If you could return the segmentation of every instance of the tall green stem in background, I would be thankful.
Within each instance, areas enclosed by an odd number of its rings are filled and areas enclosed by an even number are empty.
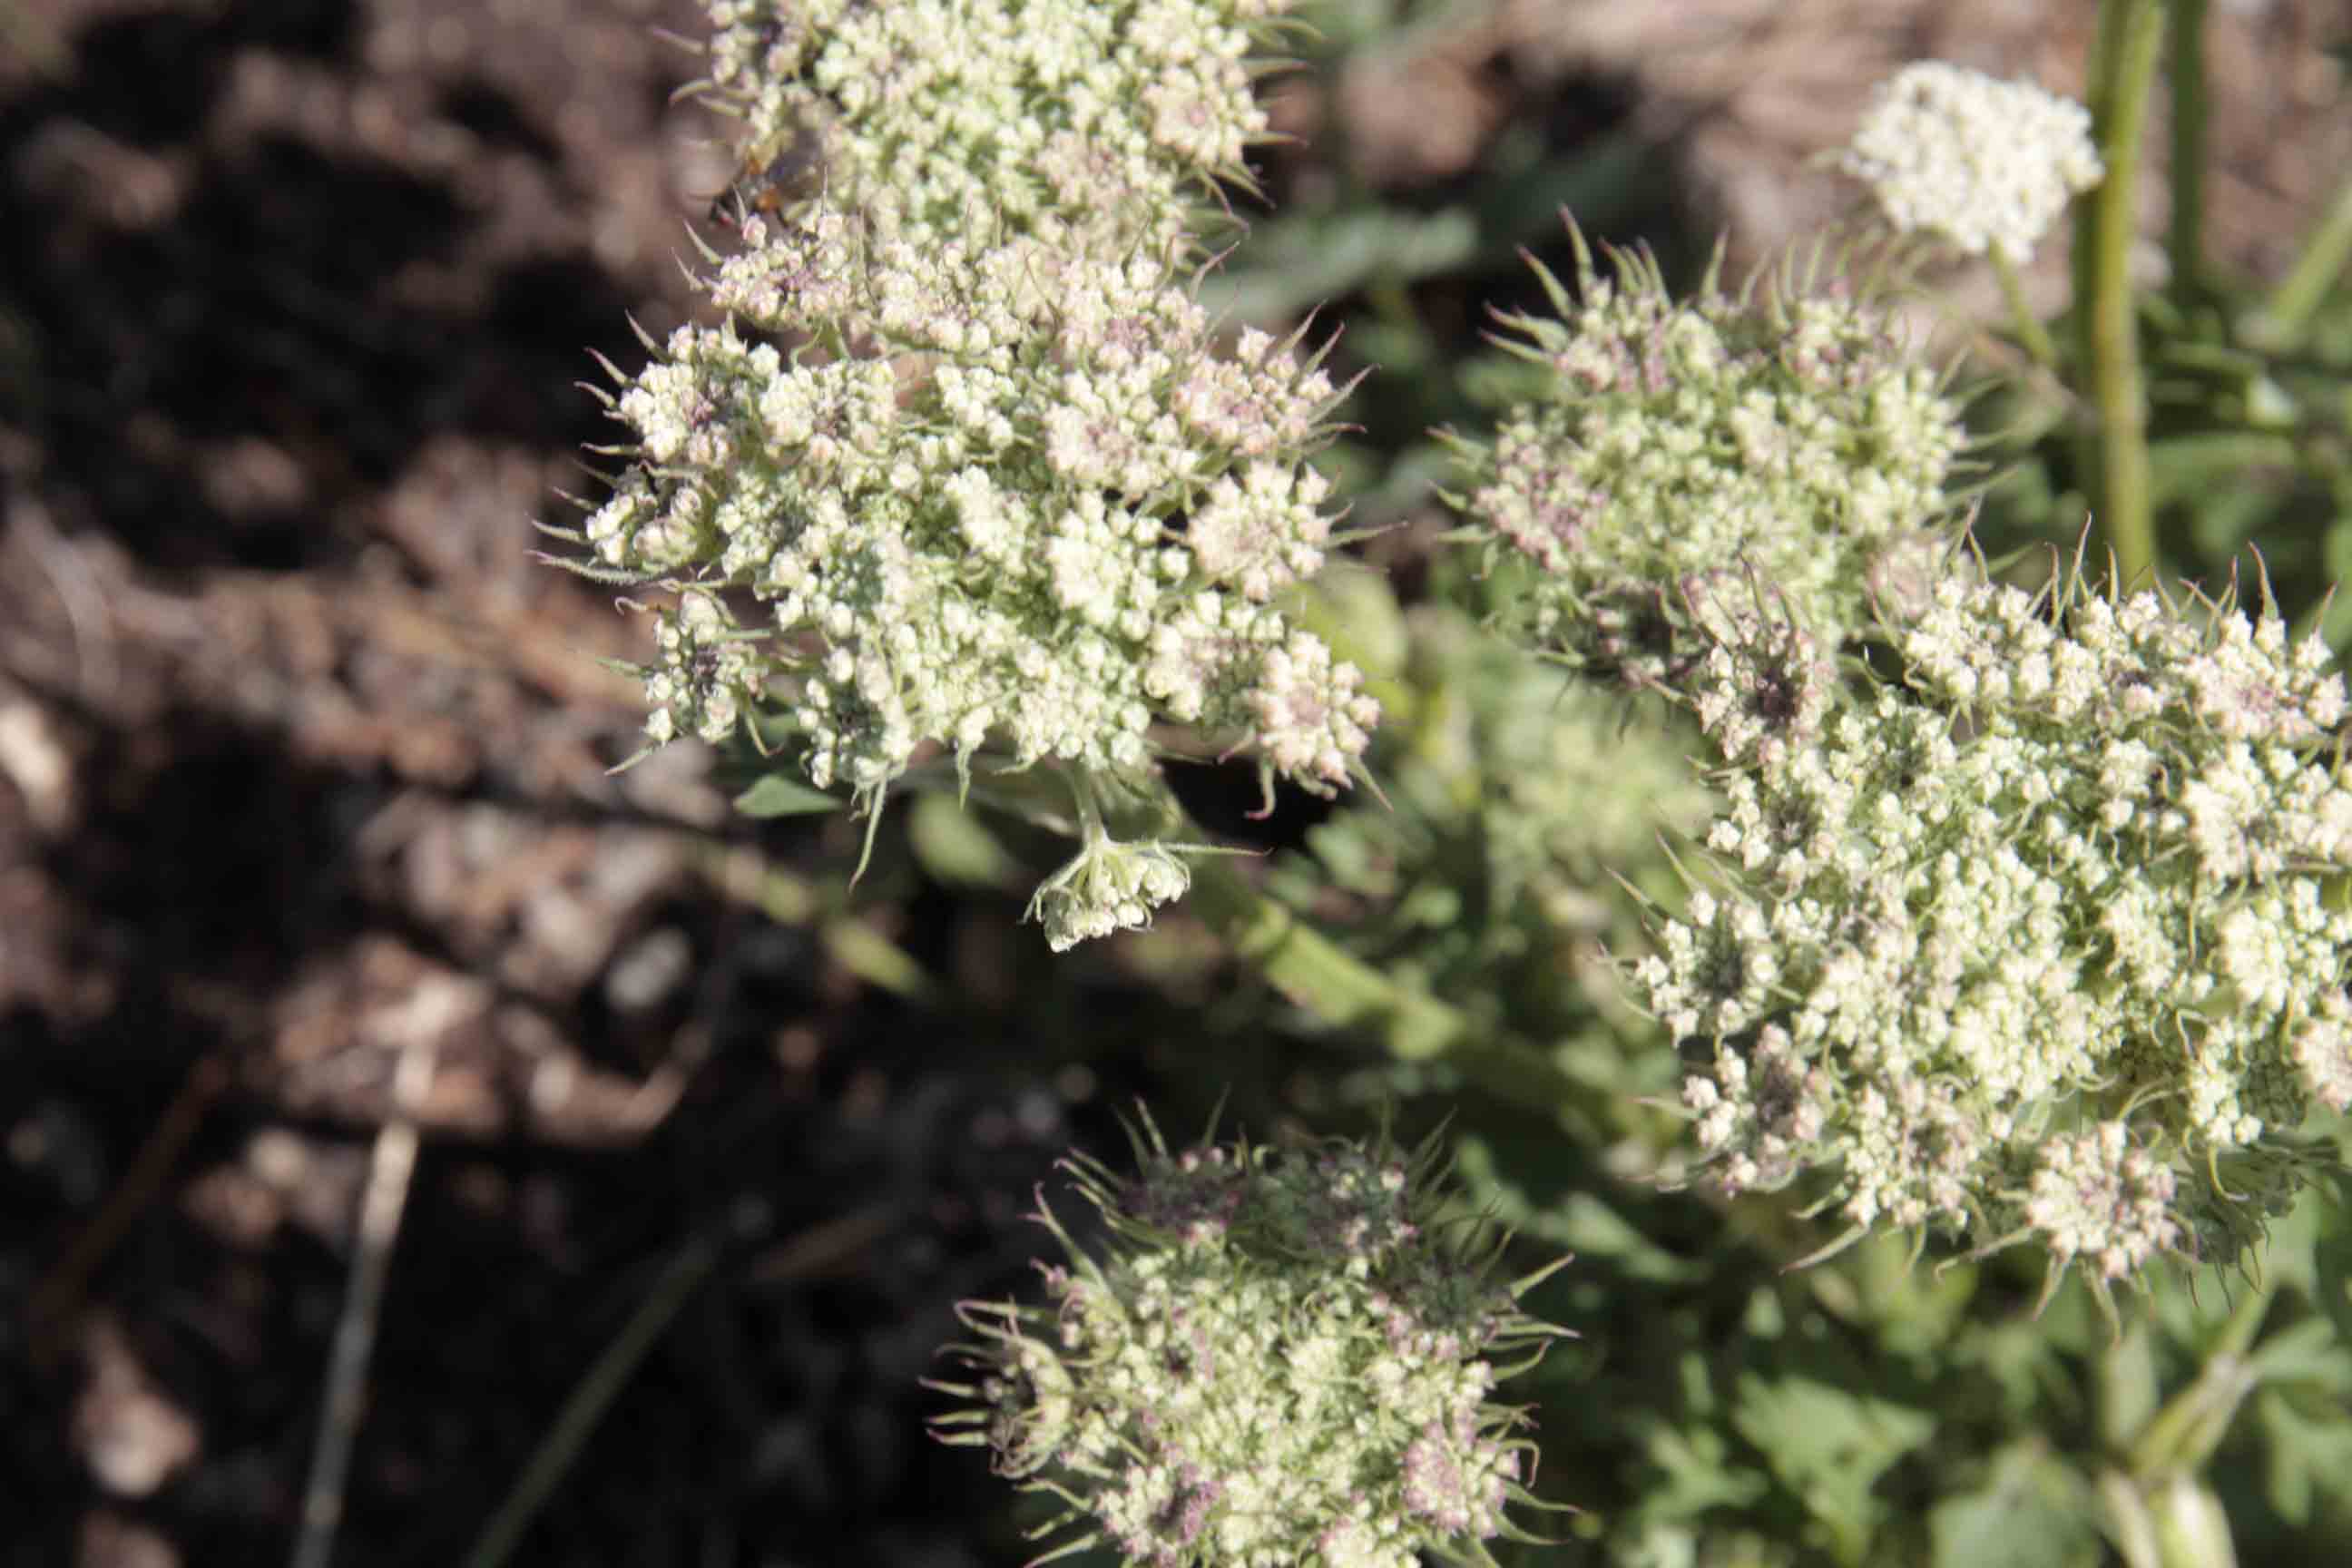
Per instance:
[[[2169,251],[2173,290],[2182,300],[2193,299],[2202,286],[2204,270],[2201,240],[2204,219],[2208,104],[2204,64],[2204,37],[2209,0],[2170,0],[2172,15],[2168,68],[2171,117]]]
[[[2136,237],[2136,196],[2150,89],[2161,58],[2165,21],[2164,0],[2103,0],[2087,98],[2105,171],[2104,182],[2078,208],[2074,258],[2077,329],[2096,419],[2094,504],[2101,533],[2114,555],[2121,584],[2148,574],[2156,564],[2144,387],[2128,260]]]
[[[2255,331],[2263,346],[2279,346],[2294,342],[2352,258],[2352,179],[2347,179],[2285,278],[2276,286],[2257,316]]]

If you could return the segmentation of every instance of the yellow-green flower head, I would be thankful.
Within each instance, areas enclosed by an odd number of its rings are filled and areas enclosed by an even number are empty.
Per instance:
[[[2012,262],[2022,261],[2075,195],[2095,186],[2104,175],[2085,108],[2028,82],[2006,81],[1932,59],[1911,63],[1882,85],[1840,162],[1843,171],[1868,186],[1889,226],[1899,233],[1920,231],[1937,235],[1966,255],[1997,252]]]
[[[834,201],[858,207],[888,234],[929,242],[956,234],[971,211],[986,210],[1066,249],[1160,251],[1181,237],[1216,181],[1245,180],[1244,150],[1265,136],[1265,117],[1253,96],[1249,61],[1257,34],[1290,0],[715,0],[712,82],[744,121],[744,142],[757,158],[782,155],[814,164]]]
[[[1958,407],[1877,309],[1847,294],[1807,289],[1790,278],[1731,298],[1709,284],[1687,302],[1671,300],[1653,264],[1627,256],[1606,279],[1594,268],[1580,240],[1576,297],[1545,274],[1558,318],[1511,317],[1512,351],[1554,373],[1549,396],[1507,412],[1490,447],[1465,448],[1467,517],[1497,551],[1523,557],[1538,570],[1527,609],[1526,635],[1576,661],[1633,684],[1675,683],[1706,640],[1693,635],[1692,591],[1761,590],[1829,647],[1868,623],[1875,584],[1937,550],[1951,531],[1948,486],[1967,439]]]
[[[1517,1289],[1492,1279],[1496,1240],[1442,1221],[1434,1143],[1412,1153],[1339,1142],[1279,1152],[1244,1144],[1168,1152],[1154,1131],[1140,1147],[1141,1174],[1128,1180],[1083,1157],[1070,1163],[1083,1194],[1103,1213],[1112,1238],[1099,1260],[1079,1250],[1043,1205],[1071,1261],[1044,1270],[1048,1307],[968,1304],[963,1319],[981,1340],[959,1352],[977,1381],[935,1385],[975,1403],[939,1424],[948,1441],[989,1447],[997,1469],[1058,1496],[1066,1510],[1038,1532],[1079,1531],[1062,1550],[1102,1543],[1130,1565],[1190,1568],[1322,1563],[1335,1568],[1414,1568],[1423,1548],[1464,1555],[1497,1534],[1526,1540],[1505,1520],[1534,1457],[1517,1413],[1486,1398],[1496,1380],[1531,1364],[1559,1331],[1529,1320],[1513,1305]]]
[[[2042,595],[1955,575],[1914,620],[1886,627],[1902,679],[1843,705],[1780,704],[1794,740],[1775,745],[1744,700],[1743,647],[1764,648],[1768,682],[1828,678],[1822,666],[1786,658],[1786,638],[1727,637],[1702,674],[1698,710],[1738,766],[1723,780],[1728,802],[1706,840],[1722,872],[1634,972],[1650,1005],[1696,1058],[1685,1094],[1717,1180],[1730,1190],[1780,1184],[1818,1167],[1852,1226],[1933,1226],[1987,1245],[2029,1237],[2105,1280],[2169,1250],[2230,1260],[2270,1203],[2293,1195],[2290,1136],[2312,1107],[2352,1099],[2345,989],[2352,958],[2352,916],[2328,889],[2352,864],[2352,776],[2337,752],[2346,690],[2317,638],[2292,646],[2274,614],[2248,617],[2232,603]]]

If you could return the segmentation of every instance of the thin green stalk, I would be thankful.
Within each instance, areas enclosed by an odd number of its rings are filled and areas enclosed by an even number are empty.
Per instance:
[[[2199,1376],[2156,1414],[2136,1436],[2126,1458],[2130,1473],[2142,1486],[2152,1488],[2177,1476],[2194,1473],[2209,1458],[2225,1433],[2240,1405],[2260,1380],[2246,1356],[2275,1294],[2274,1271],[2265,1271],[2263,1284],[2244,1289],[2213,1343],[2207,1349]]]
[[[1450,1005],[1365,963],[1309,928],[1226,866],[1209,861],[1194,865],[1192,895],[1197,908],[1224,940],[1284,994],[1318,1017],[1342,1027],[1371,1027],[1399,1060],[1422,1060],[1443,1055],[1470,1034],[1470,1021]]]
[[[705,1233],[681,1246],[630,1317],[573,1388],[505,1499],[463,1560],[467,1568],[502,1568],[520,1543],[526,1530],[554,1492],[614,1401],[723,1255],[719,1236]],[[772,1250],[756,1267],[756,1277],[764,1280],[801,1279],[831,1268],[869,1246],[888,1229],[892,1215],[884,1205],[867,1205],[798,1234]]]
[[[2097,1479],[2107,1532],[2128,1568],[2237,1568],[2226,1511],[2201,1471],[2223,1438],[2243,1401],[2262,1379],[2249,1352],[2276,1292],[2275,1274],[2266,1270],[2260,1284],[2248,1285],[2205,1350],[2198,1377],[2160,1408],[2144,1416],[2129,1413],[2152,1394],[2153,1368],[2145,1318],[2109,1345],[2102,1364],[2104,1393],[2131,1429],[2127,1432],[2108,1422],[2107,1443],[2116,1460]]]
[[[2326,216],[2309,237],[2293,267],[2270,295],[2257,316],[2259,342],[2277,347],[2293,342],[2352,259],[2352,179],[2339,190]]]
[[[2082,358],[2089,372],[2091,401],[2096,412],[2094,504],[2102,534],[2113,553],[2120,584],[2147,576],[2155,566],[2155,541],[2148,483],[2146,406],[2129,265],[2137,227],[2136,198],[2149,96],[2161,57],[2165,21],[2164,0],[2103,0],[2088,101],[2105,173],[2100,186],[2079,206],[2075,244],[2076,308]]]
[[[467,1568],[499,1568],[509,1560],[528,1527],[556,1488],[611,1404],[720,1256],[716,1237],[700,1237],[688,1243],[675,1256],[635,1313],[576,1385],[506,1498],[464,1560]]]
[[[2037,366],[2047,372],[2055,373],[2057,366],[2056,348],[2046,329],[2029,305],[2016,267],[1999,245],[1990,247],[1988,256],[2005,299],[2019,338]]]
[[[2197,297],[2203,282],[2202,231],[2204,219],[2208,110],[2204,50],[2208,0],[2170,0],[2172,13],[2170,58],[2168,73],[2170,93],[2170,158],[2171,205],[2168,240],[2173,289],[2183,300]]]

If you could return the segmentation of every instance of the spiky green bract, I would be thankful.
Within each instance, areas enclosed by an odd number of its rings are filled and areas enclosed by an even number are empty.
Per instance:
[[[972,210],[996,210],[1007,223],[1061,250],[1118,257],[1139,249],[1156,255],[1187,239],[1220,182],[1247,185],[1244,150],[1267,137],[1265,116],[1252,96],[1253,52],[1291,0],[714,0],[710,96],[740,117],[754,164],[781,161],[866,215],[885,235],[929,244],[959,235]]]
[[[1272,1568],[1313,1563],[1334,1568],[1412,1568],[1423,1549],[1451,1561],[1490,1562],[1482,1542],[1499,1535],[1528,1539],[1505,1519],[1535,1460],[1520,1412],[1487,1400],[1496,1381],[1532,1365],[1557,1331],[1516,1308],[1517,1286],[1494,1278],[1503,1239],[1484,1224],[1451,1212],[1435,1137],[1413,1151],[1340,1141],[1278,1151],[1243,1142],[1170,1152],[1148,1121],[1132,1179],[1079,1155],[1066,1166],[1109,1230],[1099,1258],[1083,1252],[1041,1200],[1039,1217],[1061,1240],[1069,1262],[1043,1268],[1050,1305],[967,1304],[962,1316],[978,1341],[956,1352],[977,1381],[935,1385],[977,1403],[940,1424],[947,1440],[989,1447],[997,1471],[1057,1496],[1067,1507],[1038,1534],[1076,1531],[1055,1553],[1106,1543],[1128,1564],[1166,1568]]]
[[[2294,1131],[2315,1103],[2341,1108],[2352,1085],[2345,994],[2352,920],[2330,883],[2352,864],[2352,781],[2339,750],[2346,689],[2317,637],[2294,645],[2269,604],[2250,616],[2231,595],[2174,605],[2151,594],[2117,601],[2067,582],[2038,597],[1969,574],[1945,579],[1923,612],[1884,628],[1897,678],[1839,706],[1815,700],[1826,668],[1783,628],[1726,636],[1698,679],[1719,748],[1740,764],[1723,779],[1729,801],[1706,839],[1722,872],[1634,972],[1653,1007],[1697,1058],[1685,1094],[1717,1181],[1728,1190],[1780,1184],[1811,1167],[1826,1172],[1830,1201],[1853,1226],[1933,1227],[1988,1247],[2031,1239],[2105,1286],[2169,1253],[2229,1263],[2298,1184]]]
[[[1631,685],[1675,684],[1704,642],[1692,626],[1691,593],[1754,582],[1784,605],[1784,614],[1831,646],[1868,624],[1873,596],[1903,592],[1935,570],[1954,532],[1951,486],[1967,439],[1959,410],[1935,371],[1913,355],[1888,315],[1856,289],[1816,283],[1812,268],[1791,267],[1732,296],[1718,290],[1712,271],[1693,299],[1675,301],[1649,258],[1621,253],[1604,277],[1578,237],[1576,295],[1538,268],[1557,316],[1507,316],[1505,347],[1554,373],[1549,397],[1507,411],[1490,446],[1462,445],[1465,516],[1496,552],[1519,554],[1538,569],[1517,630],[1540,646]]]

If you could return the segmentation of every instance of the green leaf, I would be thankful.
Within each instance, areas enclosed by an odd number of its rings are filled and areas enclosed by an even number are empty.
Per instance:
[[[2352,1421],[2338,1403],[2315,1401],[2317,1414],[2283,1391],[2266,1389],[2256,1396],[2253,1411],[2267,1448],[2263,1491],[2282,1518],[2298,1529],[2310,1524],[2315,1500],[2331,1495],[2340,1500],[2352,1490]]]
[[[2313,1247],[2313,1292],[2315,1305],[2326,1314],[2345,1343],[2352,1343],[2352,1226],[2342,1210],[2331,1205]]]
[[[1948,1497],[1930,1510],[1929,1524],[1936,1568],[1981,1568],[1993,1563],[2008,1568],[2070,1568],[2100,1561],[2099,1537],[2087,1490],[2071,1469],[2033,1440],[2016,1444],[1996,1455],[1981,1488]]]
[[[747,816],[759,818],[828,813],[845,808],[847,803],[782,773],[770,773],[761,777],[734,799],[735,809]]]
[[[1886,1509],[1870,1494],[1879,1478],[1907,1453],[1930,1440],[1937,1426],[1933,1415],[1797,1375],[1775,1381],[1748,1374],[1741,1379],[1733,1425],[1760,1452],[1776,1477],[1827,1531],[1834,1558],[1844,1563],[1863,1562]]]
[[[941,882],[955,886],[1004,888],[1014,884],[1022,868],[986,824],[945,795],[923,795],[915,801],[908,816],[909,845],[924,870]]]

